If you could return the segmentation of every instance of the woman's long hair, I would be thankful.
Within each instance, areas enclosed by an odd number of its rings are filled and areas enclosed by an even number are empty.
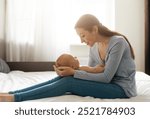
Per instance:
[[[92,32],[93,26],[98,26],[98,31],[100,35],[104,36],[111,37],[115,35],[123,36],[125,40],[126,40],[129,45],[132,57],[134,59],[135,57],[133,49],[130,43],[127,38],[123,35],[117,32],[113,31],[112,31],[100,23],[98,19],[94,16],[89,14],[84,14],[86,15],[81,16],[75,25],[75,28],[82,28],[90,32],[91,30]]]

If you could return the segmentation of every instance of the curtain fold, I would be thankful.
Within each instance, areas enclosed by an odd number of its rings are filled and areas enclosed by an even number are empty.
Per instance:
[[[5,61],[5,41],[4,39],[5,35],[4,37],[5,26],[4,28],[5,22],[5,0],[0,0],[0,58],[4,59]]]

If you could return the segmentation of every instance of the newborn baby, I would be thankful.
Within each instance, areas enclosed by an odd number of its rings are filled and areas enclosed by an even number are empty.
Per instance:
[[[86,66],[80,66],[80,64],[77,58],[72,56],[73,55],[67,54],[64,54],[60,55],[56,61],[55,65],[57,66],[55,67],[66,66],[67,66],[72,68],[76,70],[81,70],[91,73],[100,73],[104,71],[104,65],[98,65],[94,67]]]
[[[66,66],[70,67],[74,69],[79,69],[79,62],[77,58],[72,56],[73,55],[67,54],[64,54],[60,55],[56,61],[55,65],[57,66],[55,67]]]

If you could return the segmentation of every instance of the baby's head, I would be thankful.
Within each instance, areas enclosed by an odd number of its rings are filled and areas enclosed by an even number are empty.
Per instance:
[[[79,62],[77,58],[72,56],[73,55],[67,54],[63,54],[61,55],[60,55],[56,61],[55,66],[56,64],[56,67],[62,66],[66,66],[70,67],[74,69],[78,69],[79,67]]]

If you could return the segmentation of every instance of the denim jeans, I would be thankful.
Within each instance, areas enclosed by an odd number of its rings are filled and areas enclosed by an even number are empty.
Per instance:
[[[57,77],[53,79],[36,85],[23,89],[9,92],[10,94],[14,94],[15,100],[16,102],[28,100],[38,99],[42,98],[58,96],[66,94],[68,92],[70,92],[72,94],[82,96],[91,96],[97,98],[107,99],[120,98],[127,98],[127,97],[124,91],[119,85],[112,83],[104,83],[92,81],[79,79],[75,78],[71,76],[63,77],[57,76],[59,77]]]

